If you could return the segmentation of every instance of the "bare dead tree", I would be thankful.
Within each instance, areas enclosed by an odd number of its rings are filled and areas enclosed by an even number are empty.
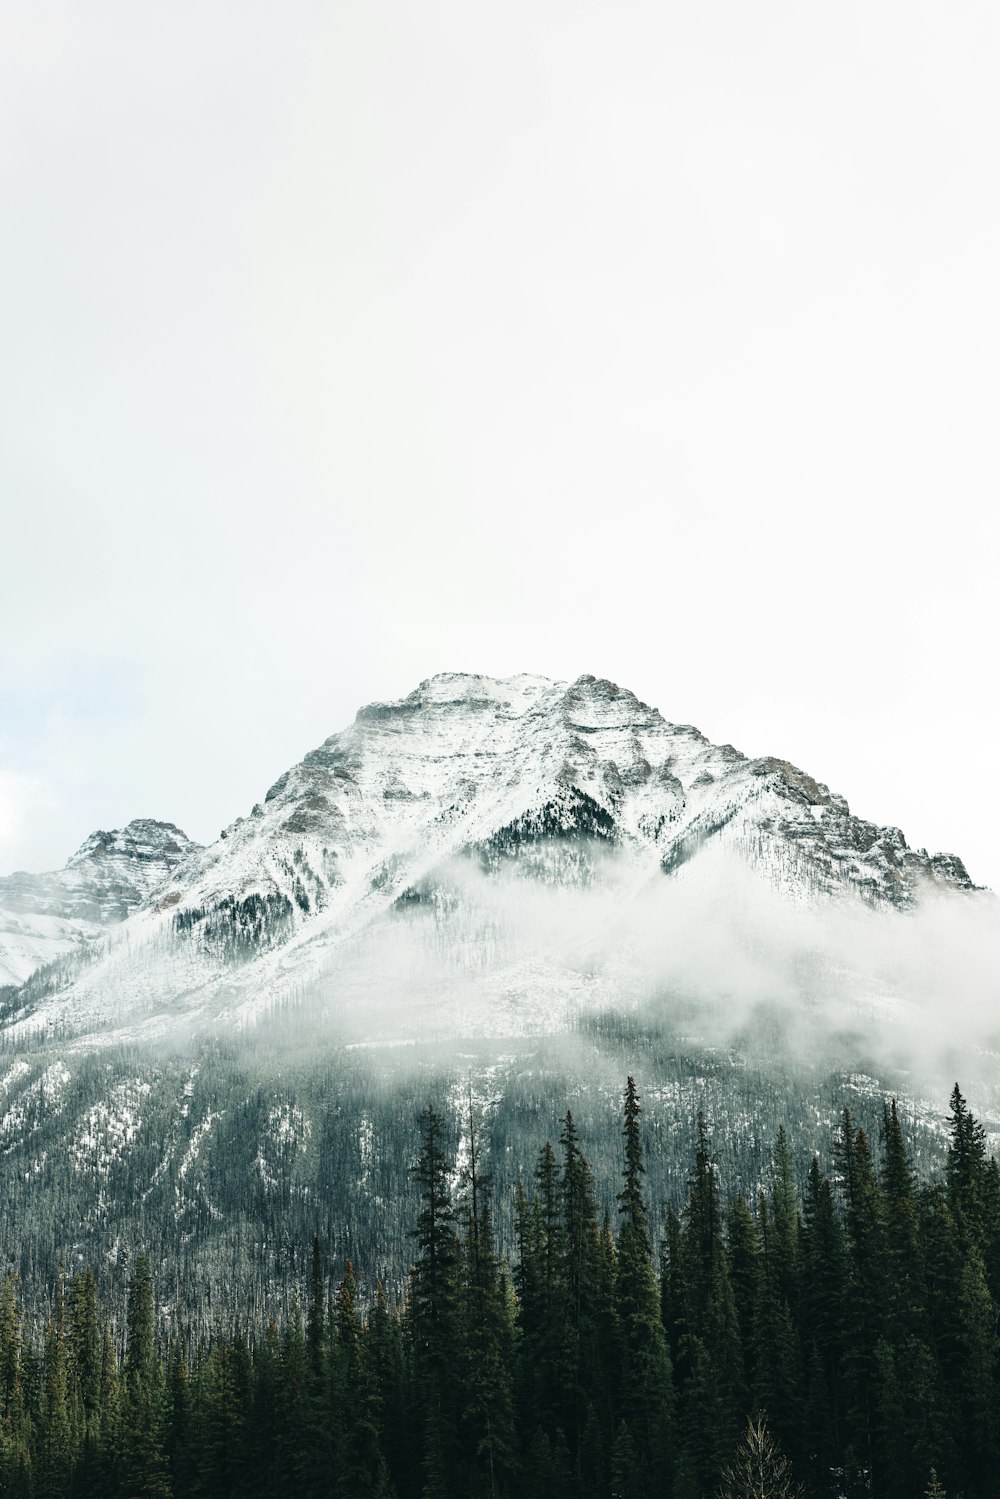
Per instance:
[[[802,1486],[793,1479],[790,1463],[769,1431],[765,1417],[762,1413],[749,1419],[733,1463],[723,1473],[717,1499],[800,1499],[804,1492]]]

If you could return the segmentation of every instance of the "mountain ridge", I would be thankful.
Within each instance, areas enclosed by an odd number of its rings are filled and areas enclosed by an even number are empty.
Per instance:
[[[200,848],[174,824],[138,817],[119,829],[93,831],[59,870],[34,874],[19,870],[0,878],[0,984],[24,982],[37,968],[98,940],[105,930],[138,910],[180,863]]]
[[[239,1272],[274,1285],[287,1273],[289,1251],[322,1230],[338,1254],[391,1277],[403,1273],[413,1249],[403,1204],[412,1184],[411,1121],[428,1100],[439,1100],[455,1140],[464,1141],[473,1109],[509,1244],[517,1182],[532,1173],[538,1133],[559,1137],[552,1097],[570,1102],[612,1209],[620,1147],[620,1078],[634,1075],[643,1093],[651,1201],[674,1200],[689,1168],[688,1141],[700,1115],[715,1129],[722,1170],[752,1201],[778,1124],[806,1155],[822,1149],[845,1097],[874,1136],[889,1092],[925,1141],[940,1133],[939,1099],[949,1079],[974,1080],[998,1132],[1000,902],[973,887],[959,859],[910,849],[901,833],[853,817],[845,799],[785,760],[749,759],[601,679],[489,678],[443,674],[394,703],[372,704],[273,781],[265,797],[209,847],[188,851],[131,915],[0,996],[0,1192],[19,1237],[11,1256],[24,1279],[82,1261],[114,1267],[141,1245],[152,1251],[182,1306],[217,1297]],[[82,863],[112,859],[99,836]]]
[[[321,984],[338,950],[406,908],[454,862],[559,888],[599,885],[602,854],[615,850],[617,886],[634,894],[661,879],[708,879],[709,851],[740,863],[792,904],[843,901],[902,911],[915,908],[928,890],[952,896],[976,890],[958,856],[910,849],[901,831],[856,819],[844,798],[796,767],[775,757],[749,759],[731,745],[714,745],[694,726],[673,724],[627,689],[587,674],[567,683],[527,673],[507,678],[446,672],[427,679],[403,699],[364,705],[351,722],[280,775],[247,816],[235,819],[212,846],[192,846],[85,965],[69,969],[34,999],[30,982],[4,1018],[16,1030],[43,1024],[102,1027],[123,1017],[122,994],[141,991],[145,1015],[250,1016],[277,996]]]

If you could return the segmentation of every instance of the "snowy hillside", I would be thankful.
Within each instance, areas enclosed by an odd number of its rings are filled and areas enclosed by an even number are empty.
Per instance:
[[[120,830],[93,832],[61,870],[35,875],[19,872],[0,878],[0,985],[22,983],[33,971],[96,940],[106,928],[127,918],[174,873],[180,863],[198,848],[173,824],[138,818]]]
[[[444,673],[398,702],[372,705],[276,781],[263,800],[213,844],[164,871],[161,857],[142,906],[82,959],[39,974],[7,1006],[4,1022],[16,1035],[41,1031],[125,1037],[170,1027],[177,1018],[252,1023],[275,1006],[304,998],[351,1033],[404,1036],[428,1025],[495,1035],[560,1027],[587,998],[611,1005],[651,966],[669,928],[670,951],[690,950],[691,933],[701,930],[708,977],[721,943],[756,952],[764,985],[775,973],[766,949],[775,911],[800,913],[792,961],[801,968],[815,912],[911,913],[929,900],[966,898],[973,888],[958,857],[910,849],[898,829],[877,827],[853,817],[844,799],[781,759],[749,760],[730,745],[714,746],[693,727],[672,724],[625,689],[585,675],[570,685],[531,675],[502,679]],[[737,912],[741,931],[721,930]],[[824,972],[840,959],[826,950]]]
[[[959,1075],[999,1119],[1000,903],[972,887],[958,859],[911,850],[899,832],[856,820],[843,799],[782,760],[752,760],[662,716],[608,681],[436,676],[399,703],[373,705],[290,770],[210,848],[197,849],[169,825],[144,823],[92,838],[60,874],[4,880],[4,907],[63,945],[63,955],[0,999],[0,1194],[19,1229],[12,1255],[24,1278],[84,1260],[115,1267],[136,1243],[154,1243],[181,1304],[238,1280],[284,1285],[290,1244],[307,1244],[318,1224],[337,1253],[397,1275],[408,1265],[413,1118],[429,1099],[442,1102],[457,1132],[466,1100],[476,1097],[508,1235],[515,1180],[531,1171],[546,1110],[571,1101],[611,1207],[619,1161],[621,1078],[636,1075],[644,1096],[651,1200],[662,1204],[685,1178],[697,1112],[711,1121],[727,1180],[754,1196],[779,1122],[803,1153],[823,1148],[844,1099],[876,1131],[884,1088],[897,1092],[925,1149],[934,1151],[941,1096]]]

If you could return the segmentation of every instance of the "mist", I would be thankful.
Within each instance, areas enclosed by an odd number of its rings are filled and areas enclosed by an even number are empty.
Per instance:
[[[374,1047],[401,1058],[415,1045],[460,1045],[463,1040],[567,1034],[607,1013],[627,1016],[685,1045],[775,1056],[788,1064],[852,1068],[862,1056],[887,1069],[912,1075],[914,1086],[938,1095],[956,1076],[988,1075],[1000,1041],[1000,903],[988,892],[958,895],[927,890],[913,910],[874,909],[855,901],[791,900],[731,851],[708,849],[670,878],[640,865],[626,853],[592,849],[574,884],[512,869],[489,875],[473,859],[452,860],[408,902],[328,953],[321,973],[300,993],[288,1014],[287,1037]]]

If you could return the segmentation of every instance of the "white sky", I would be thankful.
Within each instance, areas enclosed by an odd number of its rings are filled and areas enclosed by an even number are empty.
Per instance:
[[[996,789],[1000,286],[1000,19],[995,4],[702,0],[434,0],[120,3],[5,0],[0,24],[0,871],[60,865],[92,828],[159,815],[205,841],[254,802],[282,770],[374,698],[400,696],[438,669],[608,675],[715,739],[792,759],[843,793],[861,815],[902,826],[911,843],[960,852],[974,878],[1000,887]]]

